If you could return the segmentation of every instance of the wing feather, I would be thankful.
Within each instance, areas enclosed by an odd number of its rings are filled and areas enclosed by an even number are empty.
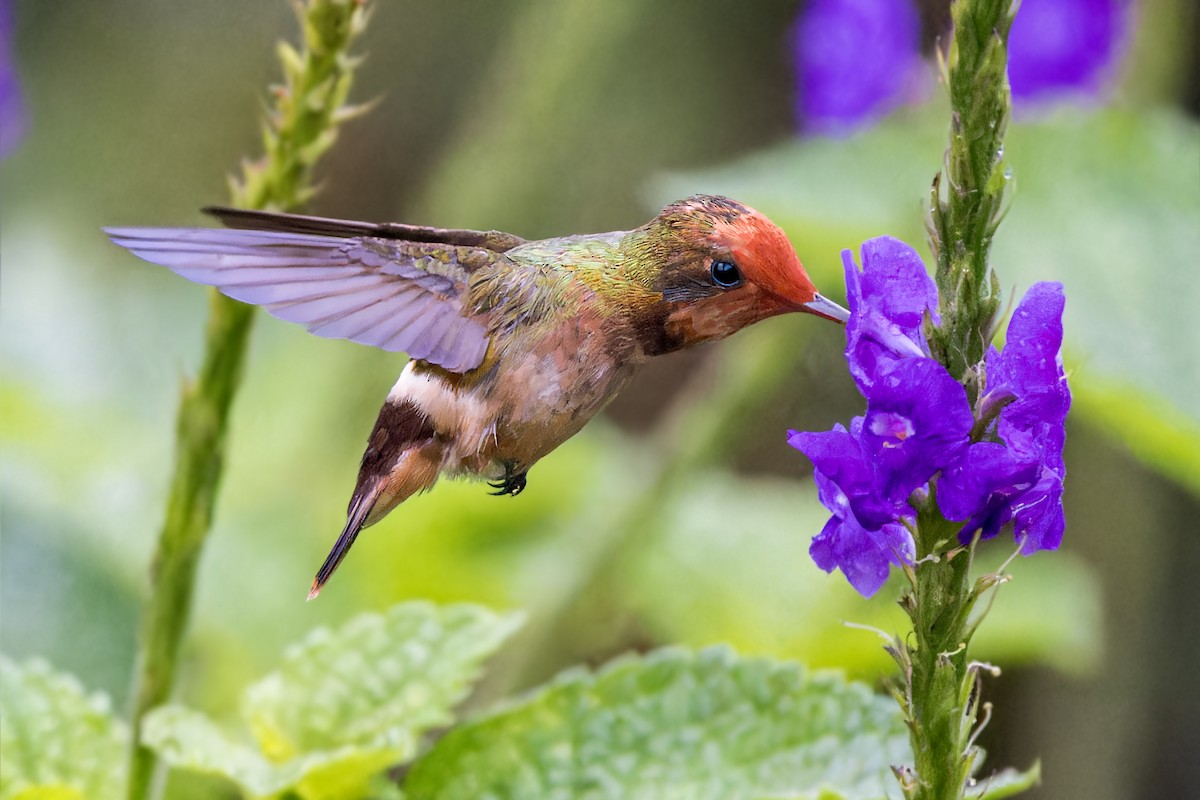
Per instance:
[[[429,323],[415,340],[412,350],[420,352],[419,358],[429,360],[436,352],[437,346],[455,319],[447,315],[426,315],[429,319]]]
[[[393,335],[395,328],[394,323],[385,315],[377,313],[373,315],[367,314],[357,315],[356,319],[360,321],[359,329],[353,333],[353,339],[362,343],[377,347],[387,342]],[[407,350],[414,359],[422,357]]]
[[[234,299],[261,306],[278,318],[305,325],[314,334],[329,338],[342,338],[392,351],[404,351],[455,372],[469,371],[482,363],[488,344],[488,324],[463,306],[471,270],[504,255],[465,246],[383,239],[344,237],[280,231],[171,228],[107,228],[111,240],[146,261],[162,265],[192,281],[214,287]]]
[[[322,297],[359,292],[378,286],[378,281],[371,275],[360,275],[347,278],[334,278],[326,280],[296,281],[281,284],[273,282],[261,282],[230,284],[225,286],[225,293],[234,298],[252,304],[275,307],[280,310],[287,306]],[[402,296],[398,292],[397,301]]]
[[[430,335],[430,351],[427,359],[432,360],[436,359],[435,363],[440,363],[444,360],[451,360],[453,355],[451,346],[458,334],[459,329],[462,319],[450,319],[448,324],[435,343]]]
[[[436,319],[436,314],[426,306],[422,306],[419,310],[415,310],[410,319],[407,323],[392,330],[391,335],[383,339],[379,345],[387,344],[395,348],[409,353],[415,358],[425,358],[427,347],[425,346],[424,333],[433,323]]]
[[[386,302],[395,295],[387,285],[374,287],[358,292],[325,294],[307,298],[301,301],[276,306],[272,304],[263,305],[269,312],[282,319],[306,325],[312,332],[327,338],[352,338],[354,331],[363,329],[369,321],[389,312],[390,303]],[[347,323],[346,334],[334,336],[321,332],[324,327],[339,320]]]
[[[225,208],[213,206],[202,210],[216,217],[229,228],[309,234],[343,237],[368,237],[475,247],[502,253],[526,242],[521,237],[502,232],[436,228],[395,223],[374,223],[254,210]]]

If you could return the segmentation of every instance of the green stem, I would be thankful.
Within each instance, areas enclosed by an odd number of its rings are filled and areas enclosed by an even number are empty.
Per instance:
[[[139,743],[140,727],[145,714],[168,699],[175,679],[179,648],[189,615],[196,568],[210,524],[222,467],[229,408],[240,378],[246,344],[253,321],[253,309],[213,293],[206,335],[206,351],[199,378],[184,387],[177,417],[175,466],[165,518],[151,566],[151,591],[143,611],[135,676],[134,706],[132,716],[133,732],[128,797],[134,800],[150,796],[155,766],[154,753]]]
[[[1003,158],[1003,137],[1011,104],[1006,72],[1008,32],[1013,20],[1012,0],[956,0],[951,9],[955,28],[945,76],[951,99],[950,139],[943,170],[934,178],[931,202],[931,245],[937,259],[936,277],[940,298],[941,325],[927,327],[932,354],[964,384],[973,404],[981,389],[976,366],[982,361],[999,304],[998,283],[989,266],[990,243],[1001,218],[1008,173]],[[972,587],[969,573],[975,543],[962,548],[956,540],[961,524],[948,521],[940,514],[932,492],[918,510],[916,529],[917,564],[910,572],[912,591],[901,600],[913,622],[913,638],[892,651],[905,673],[906,691],[899,697],[910,726],[916,773],[899,772],[905,796],[920,800],[957,800],[963,796],[981,752],[972,743],[979,703],[978,669],[969,659],[970,613],[987,582]]]
[[[151,566],[149,596],[144,607],[134,679],[131,749],[127,798],[138,800],[154,795],[157,782],[154,752],[140,744],[140,731],[145,714],[169,699],[176,677],[180,647],[189,616],[196,570],[211,523],[223,466],[230,409],[240,381],[255,309],[212,293],[203,362],[198,378],[184,387],[177,417],[174,469],[165,518]],[[257,162],[244,164],[241,179],[232,181],[232,203],[238,207],[296,209],[311,195],[312,166],[334,141],[338,124],[360,110],[344,105],[354,68],[347,49],[365,25],[364,0],[311,0],[297,7],[306,43],[301,53],[282,43],[279,50],[286,81],[273,92],[275,102],[266,122],[265,155]]]
[[[944,520],[931,499],[918,515],[917,559],[930,558],[915,569],[914,594],[906,600],[914,625],[913,645],[909,647],[911,708],[909,714],[918,783],[912,796],[926,800],[951,800],[961,797],[978,752],[966,744],[974,725],[974,710],[967,704],[973,697],[974,670],[969,667],[967,612],[974,602],[969,576],[972,548],[957,549],[946,554],[946,540],[953,542],[960,525]]]
[[[940,296],[941,326],[932,331],[931,344],[934,356],[964,381],[973,402],[978,389],[971,371],[981,360],[992,333],[992,324],[999,306],[999,289],[988,263],[991,241],[1002,215],[1004,192],[1010,178],[1003,157],[1003,138],[1008,122],[1010,95],[1006,73],[1008,32],[1013,21],[1012,0],[956,0],[951,9],[955,27],[946,76],[951,102],[950,139],[943,170],[934,178],[931,202],[931,245],[937,259],[936,278]]]

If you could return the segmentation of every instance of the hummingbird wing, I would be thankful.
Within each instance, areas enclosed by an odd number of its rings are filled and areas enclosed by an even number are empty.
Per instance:
[[[376,223],[256,210],[212,206],[201,209],[204,213],[214,216],[228,228],[311,234],[341,237],[372,237],[403,240],[413,242],[439,243],[482,248],[499,252],[506,251],[527,242],[521,237],[496,230],[482,231],[466,229],[448,229],[393,223]]]
[[[276,231],[173,228],[106,228],[111,240],[144,260],[165,266],[192,281],[212,286],[231,298],[264,307],[273,316],[305,325],[312,333],[329,338],[342,338],[423,359],[452,372],[467,372],[483,362],[489,341],[487,322],[465,306],[471,272],[507,258],[491,249],[370,237],[362,238]]]

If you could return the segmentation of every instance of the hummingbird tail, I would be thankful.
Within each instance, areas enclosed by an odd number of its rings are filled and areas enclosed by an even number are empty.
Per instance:
[[[348,553],[360,532],[365,525],[379,495],[382,485],[376,485],[372,490],[357,496],[350,509],[345,526],[315,577],[307,597],[308,601],[316,598],[323,587]]]
[[[362,529],[379,521],[398,505],[414,494],[431,488],[436,481],[442,465],[444,442],[438,440],[429,418],[411,401],[389,401],[383,407],[365,453],[357,484],[347,510],[347,520],[342,532],[316,575],[307,599],[315,598],[348,553]]]

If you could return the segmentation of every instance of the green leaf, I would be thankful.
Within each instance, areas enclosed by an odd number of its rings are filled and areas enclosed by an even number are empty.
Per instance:
[[[525,700],[452,731],[413,767],[405,788],[411,800],[495,797],[598,798],[690,798],[827,797],[834,791],[847,798],[881,798],[896,791],[889,765],[910,761],[906,729],[894,702],[831,673],[808,673],[796,664],[738,657],[726,648],[713,648],[694,654],[673,648],[617,661],[595,674],[570,671]]]
[[[201,713],[178,707],[158,708],[148,717],[142,740],[173,766],[227,776],[254,797],[270,797],[289,789],[306,798],[349,798],[366,796],[372,778],[387,767],[415,757],[420,736],[432,728],[453,722],[452,709],[466,694],[478,674],[480,664],[522,623],[518,614],[497,614],[474,605],[435,606],[425,602],[402,603],[383,614],[363,614],[336,631],[318,629],[285,653],[283,666],[246,690],[242,711],[258,748],[233,742]]]
[[[475,605],[438,606],[414,601],[396,606],[384,615],[370,614],[357,617],[338,631],[316,630],[298,645],[288,648],[281,668],[247,689],[242,711],[264,752],[274,760],[284,760],[295,754],[344,745],[387,746],[411,753],[416,736],[431,728],[451,722],[450,708],[461,700],[477,675],[479,663],[496,649],[520,624],[519,614],[499,615]]]
[[[1200,242],[1200,125],[1173,112],[1070,111],[1042,121],[1011,125],[1004,158],[1014,171],[1016,189],[994,243],[992,263],[1002,286],[1017,299],[1026,287],[1037,280],[1061,280],[1066,286],[1066,357],[1076,401],[1072,414],[1121,439],[1141,460],[1200,493],[1200,370],[1179,361],[1180,343],[1200,342],[1200,274],[1192,267]],[[700,190],[729,194],[760,209],[787,229],[816,282],[828,292],[841,284],[838,252],[884,233],[904,239],[928,254],[921,204],[944,149],[946,113],[940,103],[902,113],[864,135],[846,140],[792,140],[715,170],[666,178],[652,188],[656,202]]]
[[[40,659],[20,664],[0,656],[0,798],[28,800],[106,800],[120,797],[124,782],[123,765],[128,734],[125,725],[112,715],[107,696],[97,693],[89,696],[73,676],[58,672]]]
[[[291,788],[304,798],[348,798],[368,796],[371,778],[406,757],[387,747],[365,748],[351,745],[305,754],[281,764],[273,763],[254,748],[233,741],[204,714],[184,707],[171,705],[158,708],[149,714],[143,729],[143,742],[151,746],[163,760],[175,767],[203,773],[224,776],[239,785],[247,796],[254,798],[274,798]]]
[[[153,749],[161,759],[174,767],[200,772],[225,776],[236,782],[250,797],[266,797],[277,793],[288,785],[288,776],[253,748],[233,742],[203,713],[177,705],[167,705],[155,709],[145,717],[142,732],[142,742]]]

